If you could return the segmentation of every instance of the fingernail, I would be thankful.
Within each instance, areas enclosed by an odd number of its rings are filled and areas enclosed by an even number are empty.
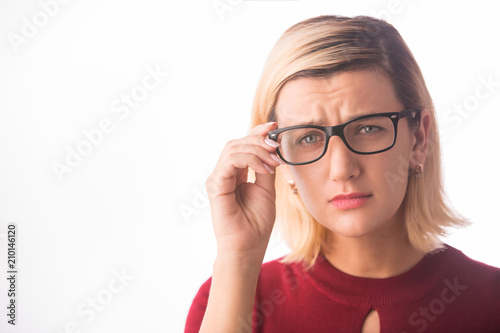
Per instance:
[[[272,121],[264,124],[267,126],[269,126],[276,123],[277,122]]]
[[[280,164],[280,165],[285,163],[279,156],[272,154],[270,154],[271,158]]]
[[[280,146],[280,144],[278,142],[271,140],[267,138],[263,141],[265,141],[265,143],[273,147],[274,148],[276,148]]]
[[[266,169],[272,174],[274,174],[274,172],[268,165],[264,164],[263,164]]]

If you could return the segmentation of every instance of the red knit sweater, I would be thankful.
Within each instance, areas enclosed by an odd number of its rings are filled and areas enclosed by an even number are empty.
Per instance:
[[[355,277],[339,271],[320,255],[312,269],[306,272],[300,264],[283,264],[276,260],[264,264],[261,271],[258,282],[253,318],[241,319],[241,332],[343,332],[360,332],[365,317],[372,309],[376,309],[379,315],[381,332],[440,332],[466,333],[500,332],[500,269],[489,266],[472,260],[453,247],[447,246],[445,250],[427,255],[415,266],[405,273],[390,278],[378,279]],[[211,278],[202,285],[191,306],[185,328],[186,333],[198,332],[207,304]]]

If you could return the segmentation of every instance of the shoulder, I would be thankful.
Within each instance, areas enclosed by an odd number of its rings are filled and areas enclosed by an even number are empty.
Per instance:
[[[265,300],[266,304],[270,302],[277,304],[284,303],[290,290],[296,290],[301,283],[303,276],[299,267],[295,264],[285,264],[280,261],[281,257],[277,259],[267,262],[262,265],[259,277],[256,293],[256,305],[261,304],[259,300]],[[185,328],[185,332],[198,332],[207,306],[212,279],[210,276],[200,287],[194,298],[188,313]]]
[[[457,249],[448,246],[446,250],[448,260],[450,265],[450,269],[444,282],[452,292],[464,299],[471,306],[476,306],[482,309],[488,308],[496,313],[500,310],[500,268],[494,267],[472,259]]]
[[[281,262],[282,257],[274,260],[262,264],[261,270],[259,274],[259,286],[267,286],[271,284],[278,284],[289,283],[295,281],[294,277],[298,274],[296,273],[301,271],[296,264],[285,264]],[[195,298],[200,303],[206,303],[208,299],[212,278],[210,277],[203,283],[199,289]]]
[[[202,284],[193,300],[187,316],[185,327],[185,333],[197,332],[199,331],[204,316],[208,301],[209,294],[211,283],[212,278],[211,277]]]
[[[256,294],[256,300],[270,300],[275,303],[278,304],[285,299],[289,300],[299,295],[298,290],[305,290],[309,288],[301,288],[306,285],[310,285],[309,280],[309,275],[301,263],[286,263],[282,262],[282,257],[263,264],[261,270],[259,277]]]
[[[287,285],[293,285],[298,278],[305,278],[305,271],[300,263],[286,263],[282,262],[283,257],[264,263],[261,270],[259,277],[259,284],[264,284]]]
[[[446,251],[447,253],[447,257],[451,265],[451,273],[459,274],[466,278],[472,282],[486,284],[491,287],[500,288],[500,268],[488,265],[479,261],[472,259],[459,250],[448,245]]]
[[[264,287],[274,285],[293,284],[298,276],[303,276],[301,266],[296,264],[286,264],[281,262],[282,257],[280,258],[263,263],[259,275],[259,279],[258,281],[259,287]],[[195,298],[201,303],[206,303],[208,299],[212,278],[210,277],[201,285]]]

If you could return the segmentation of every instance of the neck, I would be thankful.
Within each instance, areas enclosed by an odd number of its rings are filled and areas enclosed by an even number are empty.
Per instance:
[[[385,278],[395,276],[405,272],[414,266],[422,259],[424,255],[413,248],[406,237],[404,237],[402,228],[397,228],[391,232],[387,231],[355,238],[342,236],[333,232],[329,234],[327,245],[324,250],[324,254],[326,258],[334,267],[347,274],[360,277],[373,278]]]

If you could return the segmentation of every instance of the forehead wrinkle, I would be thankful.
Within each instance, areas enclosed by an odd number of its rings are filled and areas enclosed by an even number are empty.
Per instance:
[[[276,109],[276,116],[280,123],[285,123],[282,127],[303,124],[329,125],[329,116],[333,110],[337,110],[342,109],[346,102],[341,98],[336,97],[344,87],[333,86],[328,80],[314,79],[321,83],[323,89],[314,89],[302,91],[302,97],[299,104],[293,104],[290,108],[289,105]]]
[[[367,70],[349,73],[340,73],[329,78],[301,78],[287,82],[279,93],[275,111],[279,123],[279,127],[290,126],[308,122],[317,124],[330,126],[342,123],[363,115],[380,112],[397,111],[396,109],[403,106],[396,97],[394,89],[390,80],[379,73]]]
[[[327,120],[326,112],[325,108],[318,104],[319,103],[315,103],[306,109],[309,109],[305,112],[305,108],[300,110],[286,109],[281,109],[277,111],[277,116],[279,123],[283,123],[282,127],[302,124],[306,123],[311,124],[317,124],[319,125],[326,124]]]

